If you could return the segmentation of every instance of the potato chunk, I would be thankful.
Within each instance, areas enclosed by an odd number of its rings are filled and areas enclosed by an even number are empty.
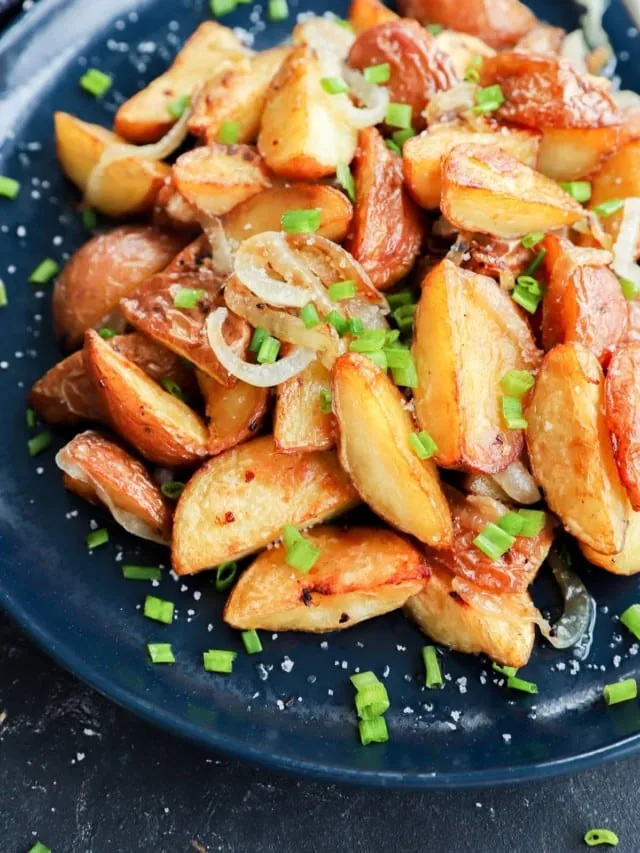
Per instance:
[[[318,360],[314,360],[304,371],[280,385],[277,390],[277,399],[274,424],[274,440],[276,449],[281,452],[308,452],[331,449],[334,445],[334,419],[331,412],[323,413],[321,394],[327,391],[330,395],[331,383],[330,371]]]
[[[349,10],[348,16],[348,20],[356,33],[360,33],[365,30],[385,22],[398,19],[398,15],[378,0],[352,0]]]
[[[466,73],[477,57],[485,58],[494,56],[496,51],[480,39],[474,36],[453,30],[446,29],[434,36],[438,47],[450,56],[459,79],[464,79]]]
[[[541,142],[537,168],[543,174],[557,181],[572,181],[591,176],[595,172],[622,146],[634,135],[634,129],[631,124],[621,119],[619,123],[595,128],[549,128],[544,130]],[[604,220],[603,225],[609,224]]]
[[[619,347],[613,355],[605,382],[606,420],[611,434],[616,462],[621,479],[626,489],[633,509],[640,510],[640,342],[628,342]]]
[[[205,412],[208,425],[209,437],[208,450],[211,455],[215,455],[257,435],[261,428],[267,412],[269,401],[269,389],[255,387],[239,380],[232,388],[227,388],[203,372],[198,371],[198,380],[205,403]]]
[[[547,503],[560,518],[565,528],[581,542],[602,554],[616,554],[623,548],[630,507],[618,474],[604,413],[604,378],[597,358],[578,344],[565,344],[552,349],[543,361],[526,415],[528,423],[527,443],[533,474],[544,491]]]
[[[640,140],[627,143],[606,162],[592,179],[592,195],[590,204],[592,208],[607,201],[614,199],[626,199],[640,196]],[[615,241],[618,235],[624,211],[619,211],[601,220],[605,230]],[[640,255],[640,238],[638,251]]]
[[[504,470],[520,456],[524,443],[522,430],[508,430],[502,418],[500,381],[510,369],[534,371],[541,360],[528,325],[511,299],[493,279],[461,269],[446,260],[430,271],[425,279],[416,315],[413,352],[420,383],[414,392],[417,420],[439,446],[434,459],[441,466],[459,468],[476,473],[493,473]]]
[[[589,562],[617,575],[628,576],[640,573],[640,512],[631,512],[623,549],[618,553],[611,555],[600,554],[584,543],[579,543],[582,553]]]
[[[426,580],[425,560],[416,547],[389,530],[360,528],[345,530],[329,527],[320,527],[303,534],[321,553],[311,570],[306,574],[295,571],[285,563],[286,550],[282,546],[263,552],[243,574],[228,598],[224,613],[224,620],[233,627],[244,630],[253,629],[318,632],[341,630],[399,608],[412,596],[421,590]]]
[[[192,574],[256,552],[278,538],[284,525],[289,524],[299,527],[313,525],[346,511],[358,503],[358,497],[333,452],[294,454],[281,454],[276,451],[271,435],[238,446],[208,461],[188,483],[179,501],[175,517],[172,556],[174,568],[178,574]]]

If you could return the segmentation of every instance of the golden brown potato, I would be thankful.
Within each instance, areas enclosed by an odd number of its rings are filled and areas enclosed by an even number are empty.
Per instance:
[[[283,525],[290,524],[299,527],[311,526],[346,511],[358,503],[358,497],[333,452],[283,454],[276,452],[271,435],[238,446],[208,461],[188,483],[179,501],[175,517],[172,550],[173,565],[178,575],[191,574],[258,551],[280,537]]]
[[[427,274],[416,314],[413,353],[419,380],[414,396],[417,417],[421,428],[426,430],[438,446],[434,459],[441,466],[459,468],[476,473],[493,473],[504,470],[520,456],[524,444],[522,431],[506,429],[501,410],[501,378],[511,369],[533,371],[539,365],[540,357],[528,325],[507,293],[492,279],[458,268],[452,261],[445,260]]]
[[[432,23],[477,36],[494,48],[501,49],[514,44],[537,24],[536,16],[523,4],[515,0],[401,0],[399,6],[401,14],[418,20],[425,24]]]
[[[222,367],[209,345],[205,325],[207,316],[213,308],[224,304],[221,291],[225,279],[211,269],[211,252],[206,238],[202,236],[188,246],[163,273],[152,277],[134,292],[120,302],[120,312],[130,323],[172,351],[185,358],[226,387],[233,387],[237,380]],[[250,326],[230,313],[224,328],[225,339],[237,354],[244,356],[251,337]],[[182,288],[204,291],[193,310],[174,307],[174,299]]]
[[[274,631],[322,632],[340,630],[399,608],[412,596],[421,591],[426,579],[425,560],[416,547],[390,530],[359,528],[344,530],[332,527],[317,527],[303,535],[321,552],[317,561],[308,573],[297,572],[285,563],[286,550],[283,546],[264,551],[243,574],[228,598],[224,612],[224,620],[233,627],[241,630],[260,629]]]
[[[535,638],[535,628],[533,622],[521,617],[533,607],[528,592],[506,593],[491,597],[495,606],[494,611],[473,606],[459,596],[453,586],[454,576],[437,566],[433,566],[431,576],[422,592],[407,601],[405,612],[436,642],[450,647],[457,651],[474,654],[486,654],[490,659],[506,666],[522,667],[529,661]]]
[[[95,235],[73,255],[56,280],[53,296],[53,313],[54,331],[64,349],[69,350],[82,346],[84,333],[87,329],[110,325],[110,314],[116,309],[121,298],[131,292],[147,278],[165,268],[185,244],[185,237],[148,226],[121,226],[103,234]]]
[[[214,143],[206,147],[197,147],[181,155],[173,166],[173,183],[185,199],[204,215],[211,217],[227,213],[240,203],[262,191],[270,185],[268,174],[259,155],[250,146],[240,145],[227,146]]]
[[[442,190],[441,203],[443,214],[454,226],[467,231],[486,233],[505,238],[517,238],[531,232],[553,230],[574,223],[585,216],[584,209],[555,182],[547,178],[496,146],[457,145],[442,160]]]
[[[269,389],[256,387],[240,381],[232,388],[227,388],[203,372],[198,371],[198,380],[205,403],[205,410],[209,434],[208,452],[212,455],[216,455],[258,434],[264,421],[269,401]]]
[[[462,80],[469,68],[477,57],[485,58],[495,56],[496,51],[480,39],[468,34],[446,29],[434,36],[438,47],[450,57],[458,77]]]
[[[619,553],[612,555],[606,555],[598,553],[584,543],[579,543],[581,551],[588,561],[614,574],[628,576],[640,572],[640,512],[631,512],[623,549]]]
[[[528,166],[535,167],[540,141],[539,134],[534,131],[503,128],[499,134],[487,123],[486,129],[480,132],[472,130],[470,126],[461,123],[447,122],[439,125],[433,125],[417,136],[407,141],[403,148],[403,166],[405,182],[410,193],[421,206],[430,209],[440,208],[441,192],[441,166],[443,157],[458,145],[467,143],[475,146],[486,145],[498,146],[504,151]]]
[[[391,102],[409,104],[412,109],[412,123],[415,128],[422,129],[425,124],[422,114],[432,96],[438,92],[451,88],[459,79],[449,55],[440,49],[434,36],[415,21],[399,19],[386,22],[364,31],[356,39],[349,54],[348,63],[351,67],[361,70],[371,66],[386,63],[390,65],[390,79],[386,84]]]
[[[112,162],[105,168],[98,191],[94,192],[91,202],[94,208],[107,216],[118,217],[137,215],[152,210],[157,195],[171,171],[168,165],[160,161],[127,157]],[[57,156],[64,174],[84,193],[87,188],[90,176],[104,153],[110,146],[125,142],[122,138],[98,125],[85,122],[65,112],[55,112],[54,120]]]
[[[616,350],[610,363],[605,382],[606,421],[611,434],[615,457],[621,479],[625,487],[633,509],[640,510],[640,342],[630,342],[622,345]]]
[[[350,163],[356,150],[357,132],[342,116],[330,98],[342,97],[326,93],[321,85],[322,71],[319,60],[310,47],[299,44],[284,62],[269,87],[258,139],[258,148],[268,167],[277,174],[296,180],[312,180],[334,174],[339,162]]]
[[[433,460],[420,460],[411,448],[410,435],[417,431],[398,391],[389,378],[365,356],[349,352],[337,360],[332,371],[333,409],[337,423],[340,461],[363,499],[374,511],[399,529],[434,547],[445,548],[451,545],[452,530],[450,514]],[[363,424],[367,425],[365,441],[363,434]]]
[[[115,130],[124,138],[135,143],[155,142],[168,132],[176,120],[169,111],[170,103],[180,97],[193,94],[199,84],[215,74],[223,67],[240,63],[251,54],[239,41],[232,30],[210,20],[201,24],[185,43],[168,71],[156,78],[145,88],[136,93],[119,108],[115,118]]]
[[[553,349],[543,361],[526,415],[528,423],[527,443],[533,474],[544,491],[547,504],[560,518],[565,528],[581,542],[602,554],[615,554],[623,548],[630,509],[626,495],[618,474],[604,413],[604,378],[597,358],[578,344],[564,344]]]
[[[566,35],[566,31],[562,28],[544,24],[540,24],[532,29],[521,38],[514,47],[514,51],[518,52],[538,54],[550,54],[556,56],[560,54]]]
[[[625,145],[607,161],[592,179],[592,194],[590,204],[592,208],[607,201],[614,199],[625,199],[640,196],[640,139]],[[616,241],[623,215],[622,210],[601,220],[605,231]]]
[[[93,502],[104,505],[111,513],[116,521],[127,531],[142,538],[168,545],[171,537],[172,513],[169,504],[142,464],[131,456],[120,446],[96,432],[87,431],[75,437],[59,451],[55,462],[65,475],[64,481],[66,488]]]
[[[87,331],[85,347],[85,362],[108,423],[143,456],[154,464],[171,468],[192,465],[207,455],[208,435],[204,422],[185,403],[166,391],[151,379],[137,366],[112,348],[93,331]]]
[[[316,209],[321,210],[321,219],[317,234],[335,242],[342,242],[349,231],[353,215],[353,207],[345,194],[336,189],[324,185],[299,183],[286,187],[274,187],[264,190],[236,207],[222,218],[227,239],[238,243],[257,234],[281,230],[281,216],[289,210]]]
[[[617,124],[594,128],[545,129],[543,135],[540,147],[537,169],[548,177],[558,181],[572,181],[589,176],[599,168],[606,160],[633,136],[633,127],[627,123],[621,122]],[[605,227],[609,224],[606,219],[603,223]]]
[[[396,20],[399,16],[383,4],[377,0],[352,0],[349,10],[348,19],[356,34],[387,21]]]
[[[413,201],[404,189],[401,160],[387,148],[380,133],[373,127],[360,131],[353,169],[356,186],[356,202],[351,232],[344,246],[364,268],[369,275],[374,286],[381,290],[385,290],[407,275],[412,268],[421,248],[424,232],[421,216]]]
[[[224,122],[232,122],[238,125],[237,143],[247,143],[255,141],[258,133],[268,87],[282,63],[292,49],[287,46],[280,46],[258,53],[249,59],[229,65],[207,79],[197,97],[188,123],[189,131],[197,136],[204,137],[209,145],[219,141],[220,131]]]
[[[334,420],[331,412],[325,414],[322,410],[321,392],[331,392],[331,373],[316,359],[301,373],[278,386],[274,425],[274,441],[276,449],[280,452],[308,452],[331,449],[334,445]]]
[[[200,219],[197,211],[176,189],[172,182],[167,182],[162,188],[158,194],[154,205],[152,221],[155,226],[186,232],[194,236],[201,231]]]

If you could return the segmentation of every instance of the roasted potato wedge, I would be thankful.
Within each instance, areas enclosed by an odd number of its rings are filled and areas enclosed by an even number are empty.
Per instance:
[[[268,87],[284,60],[292,50],[287,45],[258,53],[251,58],[226,67],[207,79],[196,99],[188,126],[190,132],[197,136],[204,137],[209,145],[218,142],[223,122],[232,122],[238,125],[238,143],[251,143],[257,138]]]
[[[390,66],[390,78],[387,84],[390,100],[397,103],[409,104],[412,108],[412,122],[414,127],[420,129],[426,126],[422,114],[432,96],[438,92],[451,88],[459,79],[452,61],[448,54],[440,49],[434,36],[414,20],[399,19],[386,22],[364,31],[356,39],[349,54],[348,63],[351,67],[361,70],[371,66],[386,63]]]
[[[185,43],[168,71],[156,78],[145,88],[135,94],[118,109],[115,119],[115,130],[124,138],[135,143],[155,142],[168,132],[176,120],[169,111],[169,105],[175,99],[185,95],[191,95],[201,82],[216,74],[223,67],[229,67],[246,59],[250,54],[230,29],[212,21],[201,24]]]
[[[181,575],[192,574],[256,552],[278,538],[284,525],[310,526],[346,511],[358,503],[358,496],[332,452],[297,454],[277,453],[271,436],[265,436],[239,446],[208,461],[188,483],[179,501],[175,517],[172,550],[174,570]]]
[[[286,549],[281,546],[263,552],[243,574],[228,598],[224,612],[224,620],[233,627],[241,630],[260,629],[275,631],[325,632],[343,629],[399,608],[422,589],[427,577],[424,558],[415,546],[391,531],[382,529],[318,527],[306,533],[304,537],[322,552],[309,573],[305,574],[294,571],[285,563]]]
[[[170,167],[161,161],[127,157],[111,163],[105,168],[99,189],[92,197],[92,206],[103,214],[113,217],[131,216],[147,212],[152,209],[158,193],[171,172]],[[121,144],[125,140],[110,131],[98,125],[85,122],[67,113],[55,112],[54,120],[57,156],[64,174],[84,193],[87,188],[90,176],[106,149],[115,144]]]
[[[262,191],[270,185],[269,177],[260,157],[253,149],[245,145],[226,146],[214,143],[209,146],[197,147],[181,155],[173,166],[173,183],[185,199],[199,211],[207,216],[212,217],[227,213],[240,203]]]
[[[358,132],[343,118],[332,99],[344,96],[326,94],[320,83],[323,76],[319,60],[310,47],[299,44],[284,62],[269,87],[258,139],[258,148],[268,167],[277,174],[296,180],[312,180],[334,174],[339,162],[350,163],[355,152]],[[283,116],[289,119],[283,123]]]
[[[137,288],[145,279],[165,268],[186,243],[183,236],[148,226],[121,226],[103,234],[95,235],[75,253],[65,266],[55,283],[52,306],[54,331],[64,349],[69,350],[82,346],[84,333],[88,329],[109,325],[111,313],[117,308],[120,299]]]
[[[630,342],[622,345],[616,350],[610,363],[605,382],[606,421],[612,438],[614,453],[620,477],[626,489],[632,506],[635,511],[640,510],[640,342]]]
[[[458,268],[452,261],[444,260],[426,276],[416,314],[413,353],[420,384],[414,391],[416,415],[420,426],[432,436],[438,447],[434,459],[440,466],[459,468],[475,473],[494,473],[505,469],[520,456],[524,442],[522,430],[507,430],[502,417],[500,381],[509,369],[535,370],[541,359],[528,325],[507,293],[492,279]]]
[[[314,209],[321,209],[321,220],[317,234],[335,242],[342,242],[348,234],[353,216],[353,208],[347,196],[336,189],[324,185],[300,183],[285,187],[274,187],[264,190],[236,207],[222,218],[227,238],[237,243],[255,235],[269,231],[281,231],[281,216],[289,210]]]
[[[381,135],[374,127],[360,131],[353,169],[356,186],[356,201],[351,231],[344,247],[361,263],[377,289],[385,290],[407,275],[411,270],[420,251],[424,235],[424,229],[420,212],[404,188],[401,159],[387,148]]]
[[[571,181],[586,177],[597,171],[602,164],[634,135],[634,129],[629,123],[621,123],[595,128],[577,129],[573,128],[565,129],[551,128],[544,131],[540,147],[537,170],[556,181]],[[602,224],[606,227],[609,223],[605,220]]]
[[[592,179],[592,194],[590,206],[594,207],[612,199],[625,199],[640,196],[640,139],[625,145],[607,161]],[[624,211],[620,211],[601,220],[604,229],[615,241],[618,235]],[[636,254],[640,254],[640,241]]]
[[[216,455],[244,441],[257,435],[265,419],[269,402],[269,389],[255,387],[239,380],[232,388],[227,388],[203,372],[198,370],[197,378],[205,403],[205,411],[209,434],[208,451],[210,455]]]
[[[64,481],[66,488],[91,501],[105,506],[124,529],[138,537],[168,545],[170,541],[172,521],[172,511],[167,501],[142,464],[116,443],[93,431],[87,431],[76,436],[57,453],[56,464],[65,473]]]
[[[401,14],[426,24],[431,23],[440,24],[447,28],[471,34],[478,37],[492,47],[502,49],[514,44],[528,32],[536,26],[537,20],[533,12],[517,0],[453,0],[401,0],[399,7]]]
[[[434,36],[438,47],[450,56],[458,78],[463,79],[470,66],[477,57],[485,58],[494,56],[496,51],[480,39],[468,34],[446,29]]]
[[[436,642],[450,647],[459,652],[475,654],[485,654],[494,661],[506,666],[523,667],[528,661],[532,651],[535,638],[535,627],[532,621],[522,618],[533,606],[528,592],[506,593],[490,597],[496,608],[491,610],[471,605],[454,590],[454,576],[438,566],[433,566],[431,576],[422,592],[408,601],[404,611]]]
[[[348,16],[348,20],[356,33],[360,33],[365,30],[385,22],[398,19],[398,15],[378,0],[352,0],[349,10]]]
[[[628,576],[640,573],[640,512],[631,512],[623,549],[618,553],[611,555],[600,554],[584,543],[579,543],[582,553],[589,562],[604,569],[613,574]]]
[[[410,447],[409,437],[416,429],[399,392],[388,377],[366,357],[355,353],[348,353],[337,360],[332,371],[333,408],[337,423],[340,462],[363,499],[377,513],[396,527],[437,548],[449,547],[452,540],[451,516],[433,461],[419,459]],[[367,423],[367,440],[363,442],[362,423]]]
[[[601,554],[616,554],[623,548],[630,509],[628,500],[619,477],[604,412],[604,378],[597,358],[577,343],[556,346],[543,360],[526,416],[528,422],[527,443],[533,474],[544,491],[547,504],[560,518],[565,528],[580,541]]]
[[[561,52],[566,34],[564,29],[546,24],[540,24],[532,29],[521,38],[514,47],[514,51],[523,53],[559,55]]]
[[[442,188],[441,203],[443,214],[454,226],[467,231],[486,233],[505,238],[517,238],[533,231],[554,230],[573,223],[584,217],[584,209],[555,182],[547,178],[496,146],[457,145],[442,160]]]
[[[214,307],[224,304],[221,294],[224,278],[216,274],[211,268],[211,254],[207,240],[203,235],[188,246],[170,265],[163,273],[152,277],[134,292],[120,302],[120,311],[129,322],[149,336],[177,354],[186,358],[203,371],[227,387],[233,387],[237,380],[222,367],[209,345],[205,327],[207,316]],[[244,356],[251,336],[250,327],[242,320],[231,313],[225,323],[224,331],[227,342],[239,354]],[[179,309],[174,304],[174,298],[181,288],[188,288],[204,291],[202,297],[193,309]]]
[[[303,372],[278,386],[274,425],[274,441],[276,449],[280,452],[309,452],[331,449],[334,445],[334,419],[330,412],[326,414],[322,411],[321,396],[322,391],[330,391],[331,385],[330,371],[318,360],[312,362]]]
[[[85,347],[85,362],[108,423],[143,456],[154,464],[171,468],[193,465],[208,454],[208,432],[202,419],[185,404],[152,380],[135,364],[113,349],[93,331],[87,331]]]
[[[485,131],[473,131],[469,125],[452,122],[448,122],[438,125],[433,125],[417,136],[408,140],[403,147],[403,168],[405,181],[407,188],[416,201],[423,207],[430,209],[436,209],[440,207],[442,185],[441,180],[441,166],[443,158],[458,145],[464,144],[497,146],[526,165],[533,168],[536,164],[540,140],[539,134],[534,131],[511,129],[505,129],[498,135],[488,123]]]

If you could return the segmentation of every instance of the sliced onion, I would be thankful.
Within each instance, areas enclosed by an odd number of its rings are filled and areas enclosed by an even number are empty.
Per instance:
[[[565,603],[563,615],[555,625],[541,631],[547,640],[557,649],[565,649],[574,647],[574,655],[583,661],[588,655],[593,637],[596,614],[596,605],[594,600],[576,573],[571,569],[568,558],[564,560],[555,548],[549,552],[548,561],[556,580],[562,591]]]
[[[459,234],[454,244],[452,245],[447,253],[446,258],[457,266],[460,266],[467,257],[470,248],[470,244],[466,235]]]
[[[640,268],[636,263],[638,241],[640,234],[640,198],[635,197],[626,199],[623,210],[623,215],[618,234],[613,250],[613,269],[619,277],[629,279],[640,289]]]
[[[286,242],[286,235],[280,232],[266,232],[244,240],[237,251],[233,268],[236,278],[256,296],[268,304],[278,307],[302,307],[312,301],[320,301],[328,312],[330,303],[326,291],[317,278],[299,259]],[[274,278],[269,269],[274,270],[284,281]]]
[[[497,501],[509,503],[510,497],[495,481],[492,476],[484,474],[480,475],[476,474],[470,474],[465,476],[463,483],[463,487],[464,491],[474,495],[481,496],[490,497]]]
[[[338,61],[345,61],[356,38],[347,28],[340,25],[333,19],[326,17],[315,16],[299,24],[294,30],[294,42],[308,44],[319,56],[331,52]]]
[[[220,218],[207,216],[198,214],[198,218],[208,242],[212,254],[211,267],[212,271],[221,276],[227,276],[231,274],[233,270],[233,252]]]
[[[445,91],[436,93],[431,99],[423,114],[429,126],[442,122],[451,121],[461,114],[471,111],[475,105],[475,96],[477,89],[476,84],[463,82]]]
[[[219,361],[230,373],[246,383],[258,387],[274,387],[301,373],[316,357],[316,353],[310,349],[298,347],[294,348],[289,355],[271,364],[251,364],[245,361],[235,354],[225,341],[222,332],[222,327],[229,313],[226,308],[218,308],[208,316],[206,327],[209,343]]]
[[[560,56],[570,61],[578,73],[583,75],[588,73],[586,60],[589,50],[585,40],[583,29],[578,29],[568,34],[564,39],[560,53]]]
[[[340,73],[349,87],[351,92],[364,107],[357,107],[348,95],[342,95],[332,96],[332,101],[346,120],[353,128],[358,130],[377,125],[385,120],[389,97],[388,89],[384,86],[368,83],[361,72],[345,66]]]
[[[542,498],[541,494],[533,477],[525,465],[520,461],[516,461],[509,466],[505,471],[490,476],[505,493],[515,502],[526,505],[538,503]]]
[[[528,596],[515,593],[496,593],[479,587],[460,576],[456,575],[452,581],[452,589],[470,606],[493,617],[519,626],[524,622],[534,623],[545,629],[549,628],[548,623],[542,616]],[[505,601],[510,601],[509,606],[505,606]]]

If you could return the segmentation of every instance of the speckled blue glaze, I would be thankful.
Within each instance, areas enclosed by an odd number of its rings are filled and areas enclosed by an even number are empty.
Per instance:
[[[108,126],[117,103],[164,69],[181,42],[207,15],[207,4],[198,0],[91,3],[81,0],[44,0],[0,40],[0,173],[18,178],[23,189],[17,202],[0,201],[0,276],[6,283],[10,305],[0,311],[0,380],[3,414],[0,424],[0,603],[59,662],[110,698],[166,730],[210,748],[228,751],[248,760],[340,781],[391,787],[455,788],[537,778],[571,771],[632,752],[640,746],[640,706],[634,702],[607,710],[600,699],[603,682],[640,673],[629,638],[617,636],[614,615],[639,598],[638,581],[612,577],[585,567],[583,575],[600,606],[590,660],[576,665],[571,656],[539,646],[525,675],[541,687],[537,697],[504,693],[485,661],[445,651],[442,667],[450,678],[442,692],[422,688],[421,633],[399,613],[328,637],[263,634],[265,650],[260,657],[243,654],[239,636],[221,622],[222,601],[207,575],[181,583],[166,575],[156,593],[175,601],[179,617],[171,628],[145,620],[137,609],[150,586],[123,580],[116,556],[121,546],[126,562],[168,563],[166,552],[138,542],[109,523],[111,543],[90,555],[83,540],[98,512],[62,490],[52,448],[34,460],[26,454],[25,391],[59,356],[50,328],[50,286],[38,292],[26,279],[38,260],[49,256],[62,261],[88,238],[77,213],[78,194],[62,178],[54,156],[52,112],[59,108]],[[387,717],[392,738],[387,745],[365,748],[358,744],[349,675],[357,667],[384,673],[393,705]],[[623,60],[618,67],[627,86],[640,88],[640,77],[629,57],[637,55],[637,43],[628,36],[632,23],[620,2],[614,4],[605,21]],[[116,86],[102,102],[81,92],[77,81],[87,63],[113,74]],[[206,674],[201,667],[201,652],[210,647],[241,651],[231,677]],[[571,30],[577,16],[571,3],[537,2],[534,7],[541,16]],[[146,661],[146,642],[171,641],[177,660],[176,666],[152,666]],[[255,40],[260,49],[286,37],[290,24],[267,24]],[[247,27],[250,6],[242,7],[224,23]],[[293,12],[326,9],[324,4],[290,2]],[[330,5],[344,15],[346,3]],[[66,439],[58,433],[55,448]]]

